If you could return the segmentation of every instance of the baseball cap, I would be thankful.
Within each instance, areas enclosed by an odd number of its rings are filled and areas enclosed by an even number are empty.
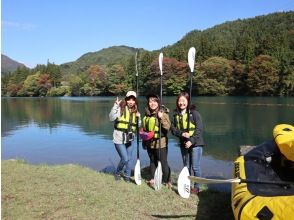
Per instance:
[[[136,92],[132,91],[128,91],[126,95],[127,98],[131,96],[135,97],[136,99]]]

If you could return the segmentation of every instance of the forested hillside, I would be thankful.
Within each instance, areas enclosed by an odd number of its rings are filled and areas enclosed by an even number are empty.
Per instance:
[[[202,31],[194,30],[187,34],[180,40],[174,44],[152,52],[125,46],[107,48],[100,51],[86,54],[82,56],[76,61],[58,66],[53,63],[37,66],[33,69],[19,68],[14,72],[2,78],[2,94],[10,96],[61,96],[65,95],[76,96],[123,95],[127,90],[136,88],[135,69],[135,53],[138,52],[139,90],[142,95],[152,91],[159,91],[160,77],[159,78],[158,56],[160,51],[164,53],[163,70],[164,95],[174,95],[183,90],[188,89],[188,77],[189,69],[187,63],[187,54],[190,47],[196,47],[196,57],[195,72],[193,76],[193,95],[217,95],[294,96],[294,11],[266,15],[248,19],[227,22]]]
[[[19,67],[25,67],[25,65],[14,60],[12,60],[12,59],[5,55],[1,54],[1,75],[4,75],[10,73],[8,72],[13,72]]]
[[[80,58],[73,62],[67,63],[62,64],[60,67],[63,75],[71,73],[79,73],[87,70],[91,65],[96,64],[103,66],[110,66],[127,62],[128,59],[136,53],[137,49],[135,48],[124,46],[114,46],[109,48],[103,49],[97,52],[90,52],[83,55]]]

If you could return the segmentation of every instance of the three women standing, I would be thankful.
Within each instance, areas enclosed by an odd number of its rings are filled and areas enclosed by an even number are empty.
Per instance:
[[[201,176],[201,170],[200,163],[202,156],[202,147],[204,146],[203,133],[203,126],[200,114],[193,105],[189,108],[190,97],[188,93],[183,92],[178,95],[176,102],[176,108],[174,112],[172,125],[169,118],[168,111],[160,108],[160,100],[158,96],[153,94],[147,96],[147,104],[145,108],[145,115],[143,121],[141,135],[143,147],[146,149],[150,160],[151,179],[147,182],[152,186],[154,185],[154,174],[159,160],[162,165],[163,179],[163,183],[171,187],[171,181],[170,177],[171,171],[167,161],[168,149],[168,139],[167,135],[170,128],[173,135],[179,138],[182,158],[184,166],[191,167],[195,176]],[[116,149],[121,159],[117,167],[115,174],[115,179],[119,180],[125,166],[124,180],[128,181],[130,180],[132,161],[131,159],[133,150],[132,143],[137,126],[136,121],[136,117],[140,117],[135,91],[129,91],[123,101],[117,98],[109,115],[110,120],[115,122],[114,126],[113,139]],[[198,194],[199,190],[199,184],[195,183],[192,193]],[[161,135],[159,127],[161,123]],[[138,120],[139,125],[142,121]]]
[[[130,179],[132,166],[132,157],[133,149],[132,142],[134,139],[137,127],[138,127],[136,117],[139,118],[138,122],[140,125],[140,114],[138,110],[138,102],[136,96],[136,92],[132,91],[128,91],[124,100],[120,100],[117,98],[113,106],[109,115],[110,121],[115,121],[114,125],[113,140],[115,147],[120,157],[120,161],[117,167],[115,174],[115,179],[120,181],[122,173],[125,181],[129,183]]]

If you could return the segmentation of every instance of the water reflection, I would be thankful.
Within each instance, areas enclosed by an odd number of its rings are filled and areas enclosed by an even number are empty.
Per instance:
[[[98,170],[116,166],[118,159],[111,140],[112,139],[113,123],[109,122],[108,115],[116,97],[80,98],[64,97],[66,98],[2,98],[1,111],[2,159],[15,158],[24,159],[31,163],[44,163],[53,164],[76,163]],[[237,155],[238,147],[245,144],[255,145],[272,138],[272,130],[275,125],[281,123],[293,123],[294,98],[211,97],[194,97],[193,101],[201,113],[205,128],[204,136],[207,145],[204,149],[205,156],[202,163],[204,174],[224,176],[229,176],[232,168],[232,162]],[[172,169],[177,172],[183,168],[176,139],[170,135],[169,158]],[[175,105],[175,97],[164,97],[164,104],[172,110]],[[143,166],[148,164],[148,155],[141,149],[141,162]],[[140,98],[140,109],[143,110],[145,103],[145,98]]]

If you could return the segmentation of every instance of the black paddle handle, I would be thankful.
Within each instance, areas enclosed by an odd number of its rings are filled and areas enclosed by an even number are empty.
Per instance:
[[[240,179],[240,183],[245,183],[260,184],[264,184],[279,185],[283,186],[288,187],[292,185],[293,187],[294,183],[294,182],[280,181],[264,181],[245,179]]]
[[[136,120],[136,128],[137,136],[136,134],[137,138],[137,159],[139,159],[139,118],[137,115]]]

